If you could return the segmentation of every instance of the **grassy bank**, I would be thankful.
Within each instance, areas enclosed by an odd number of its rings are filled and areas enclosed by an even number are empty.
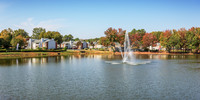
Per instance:
[[[12,58],[27,57],[38,57],[53,56],[57,56],[72,55],[87,54],[108,54],[121,55],[121,53],[119,52],[104,51],[92,50],[66,50],[68,51],[56,52],[37,52],[39,51],[35,52],[0,52],[0,56],[1,60],[3,58]],[[163,54],[167,55],[172,54],[172,55],[176,54],[187,55],[195,55],[192,53],[175,53],[159,52],[132,52],[135,54]]]
[[[136,51],[138,52],[133,52],[133,54],[156,54],[169,55],[198,55],[194,53],[188,53],[176,52],[177,53],[171,52],[172,53],[164,52],[140,52]],[[113,54],[117,55],[121,55],[121,53],[120,52],[116,52]]]
[[[6,58],[10,57],[8,58],[19,57],[38,57],[49,56],[53,56],[68,55],[83,54],[113,54],[113,52],[105,51],[89,50],[66,50],[68,51],[56,52],[37,52],[39,51],[35,52],[0,52],[0,58],[3,58],[8,57]]]

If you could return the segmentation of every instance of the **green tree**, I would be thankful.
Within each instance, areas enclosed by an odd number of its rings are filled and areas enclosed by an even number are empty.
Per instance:
[[[200,36],[200,29],[196,28],[192,28],[188,30],[186,34],[186,47],[191,50],[190,51],[191,53],[193,48],[197,54],[198,53],[200,41],[199,37],[200,39],[199,34]]]
[[[19,35],[17,36],[13,38],[12,37],[11,43],[13,47],[16,47],[19,42],[19,46],[20,48],[25,45],[26,40],[23,36]]]
[[[134,28],[132,31],[127,34],[133,35],[131,34],[136,34],[137,32],[136,28],[135,30]]]
[[[139,30],[134,29],[130,32],[129,33],[130,35],[134,34],[138,34],[141,38],[142,41],[142,38],[145,34],[146,33],[145,29],[137,29]]]
[[[81,40],[79,38],[75,38],[74,41],[76,41]]]
[[[13,36],[14,37],[16,37],[20,35],[25,38],[28,38],[29,36],[27,32],[23,29],[17,29],[19,30],[15,30]]]
[[[70,33],[69,35],[65,35],[63,38],[63,41],[69,41],[73,39],[73,37]]]
[[[59,32],[55,32],[54,35],[54,37],[53,37],[55,41],[59,44],[62,43],[62,39],[63,37]]]
[[[0,50],[2,48],[3,44],[3,38],[0,38]]]
[[[174,49],[172,50],[176,49],[179,49],[180,47],[180,37],[177,31],[175,30],[173,30],[173,32],[169,39],[169,45]]]
[[[38,39],[43,38],[43,34],[47,32],[46,31],[44,28],[38,27],[40,28],[34,28],[33,31],[32,38],[34,39]]]
[[[62,36],[59,32],[55,31],[50,31],[46,32],[43,36],[45,37],[43,38],[54,39],[58,44],[62,43]]]

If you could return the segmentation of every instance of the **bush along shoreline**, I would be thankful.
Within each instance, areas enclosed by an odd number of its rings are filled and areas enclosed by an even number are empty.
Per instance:
[[[0,49],[0,52],[63,52],[67,50],[38,50],[26,49],[16,50],[12,50]]]

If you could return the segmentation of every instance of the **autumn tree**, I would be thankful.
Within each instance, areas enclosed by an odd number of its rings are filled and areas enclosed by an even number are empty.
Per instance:
[[[124,39],[124,35],[126,31],[121,29],[120,27],[117,31],[117,29],[109,28],[103,33],[105,33],[107,40],[108,42],[109,40],[109,45],[114,46],[115,44],[115,42],[120,42],[118,43],[123,44]]]
[[[1,31],[0,35],[1,45],[5,48],[9,48],[10,44],[11,46],[10,42],[12,38],[13,32],[13,30],[9,28],[7,29],[5,29]]]
[[[129,34],[129,36],[130,42],[133,47],[138,49],[142,44],[140,43],[142,43],[140,39],[142,39],[140,38],[142,37],[137,34]]]
[[[162,33],[161,33],[160,37],[160,41],[161,45],[165,47],[168,52],[170,52],[171,48],[171,46],[169,42],[170,40],[171,34],[172,36],[172,31],[171,30],[167,30],[165,31]]]
[[[107,47],[110,45],[110,40],[109,42],[108,38],[104,37],[101,37],[99,43],[104,46]]]
[[[17,47],[15,46],[19,43],[20,48],[21,47],[25,45],[26,41],[25,40],[27,39],[24,39],[29,37],[27,32],[26,31],[22,29],[17,29],[19,30],[15,30],[12,35],[12,40],[10,42],[13,47]]]
[[[143,42],[143,47],[146,48],[150,46],[152,46],[157,43],[157,39],[156,36],[155,36],[151,33],[145,33],[145,35],[144,35],[142,40]]]
[[[159,43],[160,39],[160,36],[162,32],[160,31],[153,31],[155,32],[151,32],[156,38],[156,39]]]
[[[184,28],[182,28],[178,30],[178,32],[180,40],[179,46],[182,50],[183,47],[186,51],[187,47],[186,49],[186,44],[187,40],[186,42],[186,36],[187,30]]]
[[[110,44],[110,45],[114,46],[116,44],[113,42],[117,42],[117,34],[118,34],[116,29],[110,28],[109,28],[103,33],[107,36],[106,37],[108,40]]]
[[[125,35],[126,31],[121,29],[120,27],[118,30],[117,38],[117,42],[118,42],[122,45],[124,45],[125,37]]]
[[[143,37],[144,36],[146,32],[145,29],[140,29],[136,30],[138,29],[133,29],[132,31],[128,33],[131,40],[132,45],[137,48],[138,48],[142,45],[142,41]]]

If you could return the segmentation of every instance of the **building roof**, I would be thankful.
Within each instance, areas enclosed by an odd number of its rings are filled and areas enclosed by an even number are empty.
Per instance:
[[[41,39],[32,39],[32,42],[35,43],[41,43]],[[52,41],[54,39],[43,38],[43,43],[46,42]]]
[[[41,41],[37,39],[32,39],[32,42],[35,43],[40,43]]]
[[[60,44],[70,44],[70,42],[63,42]]]

